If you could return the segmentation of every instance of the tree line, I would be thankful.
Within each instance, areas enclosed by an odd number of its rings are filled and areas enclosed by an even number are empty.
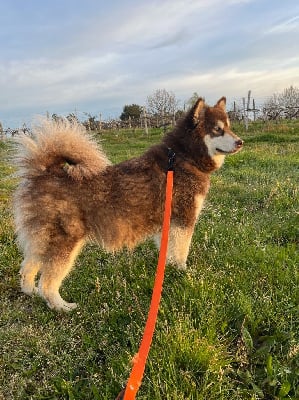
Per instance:
[[[128,128],[132,129],[141,128],[147,129],[153,127],[166,129],[170,126],[174,126],[176,121],[195,103],[199,96],[195,91],[183,104],[179,101],[174,93],[165,89],[157,89],[152,94],[147,96],[145,105],[131,104],[125,104],[119,118],[113,118],[106,120],[102,120],[101,115],[95,116],[89,113],[84,113],[85,119],[80,121],[76,113],[71,113],[64,117],[57,114],[47,115],[47,117],[56,120],[66,118],[70,121],[81,122],[89,131],[99,131],[113,129]],[[244,97],[242,102],[235,102],[228,107],[228,112],[231,120],[241,122],[251,120],[276,121],[282,119],[299,119],[299,87],[291,86],[278,93],[274,94],[257,107],[254,98],[251,103],[248,95],[247,105]],[[0,138],[7,135],[12,136],[20,131],[28,132],[25,123],[21,129],[15,130],[8,128],[5,131],[0,121]]]
[[[283,119],[299,119],[299,88],[291,86],[279,93],[275,93],[258,106],[255,101],[255,99],[250,100],[251,91],[248,92],[248,99],[242,98],[243,102],[238,103],[234,102],[233,106],[229,111],[229,113],[231,120],[240,121],[247,119],[269,121],[275,121]]]
[[[169,125],[174,125],[176,120],[182,116],[195,103],[199,96],[195,91],[190,98],[182,104],[176,97],[174,93],[166,91],[165,89],[159,89],[147,97],[145,106],[134,104],[129,104],[125,105],[119,119],[119,123],[123,126],[132,127],[142,127],[145,119],[150,127],[166,127]],[[247,103],[245,99],[237,103],[235,102],[228,106],[228,112],[231,120],[239,122],[246,120],[255,120],[270,121],[282,119],[299,119],[299,87],[291,86],[278,93],[274,94],[268,98],[261,104],[257,105],[254,98],[251,102],[248,96]]]

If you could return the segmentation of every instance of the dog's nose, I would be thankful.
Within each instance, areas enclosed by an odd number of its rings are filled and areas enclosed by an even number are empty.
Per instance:
[[[244,141],[240,139],[235,142],[235,146],[238,148],[241,148],[242,147],[244,142],[242,142]]]

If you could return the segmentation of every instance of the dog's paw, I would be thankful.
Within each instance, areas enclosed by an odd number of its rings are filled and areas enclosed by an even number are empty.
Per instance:
[[[181,271],[185,271],[187,267],[185,261],[180,261],[173,259],[175,258],[169,257],[167,260],[167,264],[172,266],[177,269]]]
[[[46,295],[39,290],[39,295],[45,299],[43,300],[46,300],[48,306],[52,309],[61,312],[69,312],[73,310],[77,307],[77,303],[69,303],[63,300],[59,293],[54,296],[53,293],[51,296],[47,295]]]
[[[30,285],[22,284],[21,285],[21,291],[25,294],[31,296],[38,294],[38,288],[34,285],[28,284]]]
[[[176,268],[181,271],[185,271],[187,268],[187,266],[185,262],[183,263],[178,263],[176,264]]]
[[[72,303],[64,302],[64,303],[61,309],[60,310],[65,312],[69,312],[77,308],[77,303]]]
[[[69,312],[73,310],[77,307],[77,304],[75,303],[69,303],[65,301],[62,300],[58,302],[51,302],[47,301],[47,303],[50,308],[60,312]]]

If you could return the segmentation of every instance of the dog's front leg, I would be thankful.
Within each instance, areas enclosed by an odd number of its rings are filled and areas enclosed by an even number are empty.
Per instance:
[[[182,227],[172,224],[171,225],[169,235],[168,247],[167,256],[167,262],[171,264],[175,264],[178,269],[182,270],[186,270],[186,262],[188,255],[192,238],[194,227]],[[160,246],[161,234],[157,234],[154,238],[156,244],[159,250]]]

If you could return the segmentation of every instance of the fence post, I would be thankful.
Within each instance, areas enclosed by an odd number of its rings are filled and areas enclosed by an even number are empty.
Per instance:
[[[143,109],[143,114],[144,122],[145,134],[148,135],[148,131],[147,120],[146,110],[144,106]]]
[[[245,97],[242,98],[243,102],[243,115],[244,125],[246,132],[248,129],[248,114],[246,108]]]
[[[103,130],[102,129],[102,115],[103,114],[99,113],[99,131]]]

